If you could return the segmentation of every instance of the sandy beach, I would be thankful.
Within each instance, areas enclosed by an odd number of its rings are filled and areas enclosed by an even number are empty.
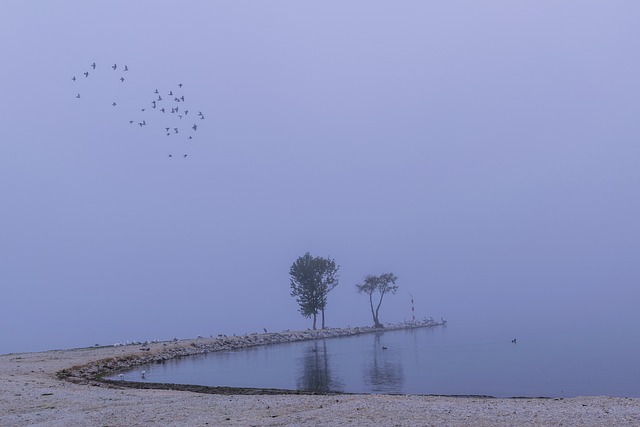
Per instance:
[[[200,426],[226,426],[366,425],[389,426],[517,426],[536,425],[588,426],[640,426],[640,398],[584,397],[558,399],[548,398],[506,398],[375,395],[212,394],[172,390],[136,389],[120,385],[116,382],[107,383],[91,380],[90,367],[111,360],[134,360],[162,356],[170,347],[172,352],[191,351],[216,340],[201,339],[162,343],[51,351],[34,353],[0,355],[0,425],[5,426]],[[76,376],[72,372],[84,372],[84,376]]]

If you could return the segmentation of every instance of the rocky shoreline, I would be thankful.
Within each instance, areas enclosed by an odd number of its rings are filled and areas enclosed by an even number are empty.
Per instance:
[[[138,347],[138,352],[132,353],[123,348],[119,349],[123,355],[97,360],[89,363],[60,370],[55,374],[59,379],[80,384],[89,384],[99,386],[127,387],[141,389],[154,389],[177,390],[216,394],[319,394],[315,392],[309,392],[294,390],[255,388],[216,387],[162,383],[133,382],[109,379],[104,378],[142,366],[164,363],[168,360],[213,352],[236,350],[256,346],[279,344],[310,340],[336,338],[394,330],[433,327],[445,325],[446,321],[438,322],[431,319],[422,321],[397,324],[388,324],[384,329],[369,327],[339,328],[330,328],[318,330],[296,331],[287,331],[274,333],[254,334],[227,337],[223,335],[216,337],[205,338],[201,337],[191,340],[174,340],[167,342],[138,342],[125,345],[117,344],[112,347]]]
[[[170,389],[137,389],[117,381],[109,382],[101,380],[99,376],[169,357],[181,357],[233,346],[237,348],[272,343],[281,340],[302,340],[376,332],[371,328],[354,328],[347,330],[289,332],[232,337],[204,338],[172,342],[123,345],[29,353],[0,355],[0,427],[40,426],[166,426],[352,426],[356,425],[401,426],[558,426],[640,426],[640,399],[596,396],[563,399],[462,397],[442,396],[338,394],[330,395],[289,394],[281,390],[232,389],[222,390],[189,390],[172,385]]]

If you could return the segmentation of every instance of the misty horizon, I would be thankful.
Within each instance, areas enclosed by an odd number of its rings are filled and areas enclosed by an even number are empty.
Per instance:
[[[63,3],[8,1],[0,20],[3,48],[0,161],[1,219],[0,258],[2,353],[114,344],[118,342],[311,328],[290,295],[289,266],[304,253],[333,258],[340,267],[340,284],[328,295],[327,327],[372,326],[369,302],[355,287],[367,274],[397,274],[398,294],[385,296],[379,316],[382,323],[410,320],[412,295],[416,317],[446,318],[452,325],[532,324],[543,318],[570,332],[601,321],[609,325],[637,323],[640,229],[638,116],[640,57],[637,50],[639,5],[633,2],[493,3],[460,2],[455,4],[362,2],[309,4],[286,1],[263,3],[155,2]],[[191,141],[171,139],[148,110],[155,88],[172,88],[184,83],[185,102],[205,115]],[[94,61],[102,71],[116,63],[129,67],[125,80],[84,77]],[[147,128],[128,121],[151,116]]]

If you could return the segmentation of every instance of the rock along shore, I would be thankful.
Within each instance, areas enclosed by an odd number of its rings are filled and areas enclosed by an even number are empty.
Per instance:
[[[314,392],[308,392],[293,390],[254,388],[213,387],[162,383],[134,382],[109,380],[104,378],[145,365],[160,364],[172,359],[221,351],[236,350],[254,346],[289,343],[310,340],[345,337],[369,333],[382,332],[392,330],[432,327],[444,325],[447,321],[426,320],[422,321],[397,324],[389,324],[383,328],[364,327],[344,328],[330,328],[318,330],[293,331],[235,336],[202,337],[192,340],[175,340],[167,342],[138,342],[125,345],[117,344],[113,347],[124,347],[137,346],[139,351],[132,354],[124,348],[120,350],[123,354],[60,370],[56,374],[59,379],[81,384],[124,387],[179,390],[205,393],[240,394],[318,394]]]
[[[343,336],[372,332],[373,328],[355,328],[348,330],[304,331],[170,342],[98,347],[30,353],[0,355],[0,427],[42,426],[51,427],[90,426],[359,426],[541,426],[640,426],[640,399],[595,396],[564,399],[460,397],[442,396],[345,394],[341,395],[306,395],[286,394],[280,391],[260,391],[258,395],[235,390],[201,393],[167,389],[143,390],[100,380],[101,375],[167,357],[179,357],[219,349],[298,340]]]

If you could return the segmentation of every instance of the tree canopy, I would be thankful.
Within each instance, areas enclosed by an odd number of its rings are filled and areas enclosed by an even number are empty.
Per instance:
[[[397,276],[391,273],[386,273],[378,276],[372,275],[367,275],[362,284],[356,284],[357,292],[368,294],[375,328],[384,328],[383,324],[379,320],[379,311],[384,295],[388,293],[395,294],[398,288],[396,284]],[[379,295],[377,305],[375,309],[374,308],[373,294],[377,292]]]
[[[332,258],[314,257],[308,252],[300,257],[294,262],[290,268],[290,276],[291,296],[296,298],[299,305],[299,311],[305,318],[313,317],[313,329],[316,329],[316,322],[318,313],[321,312],[322,316],[322,327],[324,330],[325,324],[325,310],[327,303],[327,294],[338,285],[338,273],[339,267]]]

